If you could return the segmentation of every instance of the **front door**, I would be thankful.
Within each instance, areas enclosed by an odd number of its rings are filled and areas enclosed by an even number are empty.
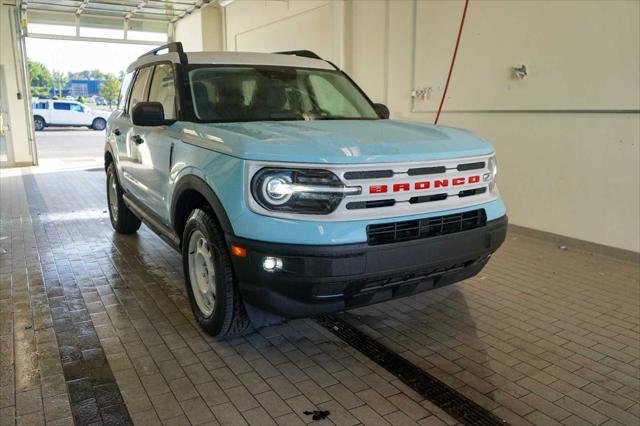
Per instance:
[[[138,71],[131,93],[127,113],[114,120],[113,127],[117,127],[120,133],[119,150],[126,190],[128,191],[163,222],[168,225],[170,221],[167,203],[168,183],[171,165],[170,160],[174,139],[170,137],[165,126],[151,127],[135,126],[131,121],[131,112],[137,103],[143,101],[151,101],[163,103],[166,119],[175,119],[175,82],[172,64],[160,64],[155,66],[146,67]]]
[[[147,89],[153,67],[146,67],[139,70],[136,74],[129,99],[119,116],[113,119],[112,124],[112,131],[115,136],[118,147],[118,158],[122,173],[121,178],[121,184],[126,191],[142,202],[144,202],[148,196],[148,192],[142,183],[139,179],[139,171],[142,161],[142,151],[145,148],[139,146],[138,140],[134,138],[133,126],[131,120],[131,111],[137,103],[145,101],[147,97]]]
[[[79,103],[71,103],[71,113],[70,117],[72,121],[68,124],[79,125],[91,125],[90,113],[89,115],[85,106]]]
[[[145,199],[147,206],[166,224],[170,224],[170,215],[167,203],[172,149],[176,141],[170,135],[165,126],[151,127],[144,127],[134,126],[132,138],[137,139],[137,145],[141,155],[135,178],[143,185],[148,195]],[[149,86],[148,102],[160,102],[163,106],[165,119],[176,119],[175,105],[176,101],[175,78],[172,64],[167,63],[156,65],[152,74]]]

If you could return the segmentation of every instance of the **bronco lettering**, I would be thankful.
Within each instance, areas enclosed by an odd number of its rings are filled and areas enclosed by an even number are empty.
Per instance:
[[[424,190],[432,188],[445,188],[451,186],[458,186],[468,184],[475,184],[481,182],[481,177],[477,175],[466,177],[458,177],[451,179],[446,178],[444,179],[439,179],[432,181],[421,181],[413,183],[413,189],[417,191],[420,190]],[[373,185],[369,187],[369,194],[380,194],[389,192],[389,185]],[[396,183],[391,186],[393,193],[410,191],[411,187],[411,183]]]

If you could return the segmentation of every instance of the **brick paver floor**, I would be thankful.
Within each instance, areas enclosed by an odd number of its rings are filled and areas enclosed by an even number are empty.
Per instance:
[[[456,424],[452,418],[312,320],[297,320],[230,341],[220,342],[202,334],[193,320],[185,293],[180,256],[144,227],[134,236],[115,235],[107,218],[103,171],[37,172],[27,169],[0,178],[0,425],[128,424],[301,424],[313,421],[303,411],[330,410],[330,415],[319,424]],[[511,424],[640,425],[639,265],[581,252],[560,249],[552,243],[512,233],[481,275],[450,287],[349,312],[341,317]]]

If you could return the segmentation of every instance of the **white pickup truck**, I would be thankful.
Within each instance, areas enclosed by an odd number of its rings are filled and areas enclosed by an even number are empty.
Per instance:
[[[49,126],[86,126],[95,130],[104,130],[110,113],[109,111],[92,110],[86,106],[76,101],[60,100],[40,100],[32,104],[35,130],[40,131]]]

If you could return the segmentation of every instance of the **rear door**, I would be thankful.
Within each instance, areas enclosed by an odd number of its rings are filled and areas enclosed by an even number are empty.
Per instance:
[[[73,124],[73,113],[71,110],[71,103],[67,102],[57,101],[53,101],[53,107],[51,110],[51,115],[50,124],[58,125]]]

